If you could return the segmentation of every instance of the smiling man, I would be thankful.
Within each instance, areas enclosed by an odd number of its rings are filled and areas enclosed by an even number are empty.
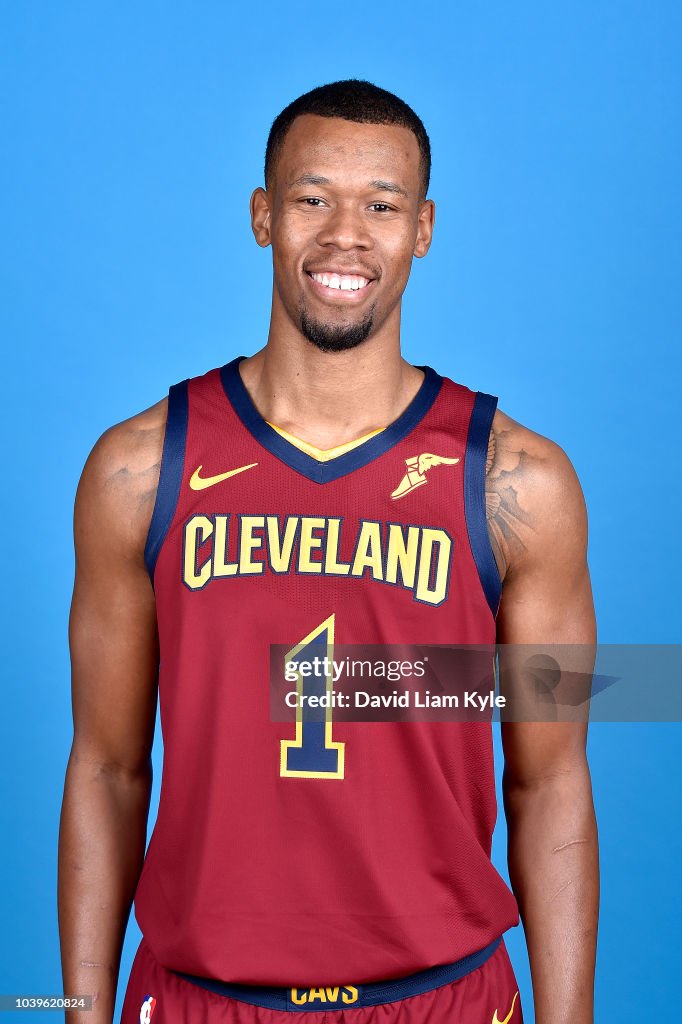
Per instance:
[[[270,712],[270,646],[281,645],[297,656],[331,658],[339,644],[437,645],[592,644],[595,626],[586,554],[586,513],[579,483],[563,450],[502,414],[495,399],[401,358],[400,307],[414,258],[427,255],[434,228],[429,139],[419,118],[401,99],[367,82],[352,80],[319,87],[290,104],[273,123],[266,149],[265,184],[250,199],[256,243],[273,251],[273,289],[269,339],[260,351],[172,387],[167,399],[104,434],[86,464],[75,505],[76,575],[71,624],[75,736],[68,765],[60,837],[59,906],[65,992],[96,995],[88,1024],[112,1021],[123,934],[133,900],[143,936],[126,990],[122,1024],[204,1021],[278,1024],[313,1013],[307,1023],[520,1024],[522,1003],[502,935],[522,919],[527,940],[538,1024],[591,1022],[598,893],[597,838],[582,723],[503,722],[510,889],[489,859],[496,809],[490,722],[307,720],[273,722]],[[158,819],[145,857],[156,697],[161,701],[164,761]]]

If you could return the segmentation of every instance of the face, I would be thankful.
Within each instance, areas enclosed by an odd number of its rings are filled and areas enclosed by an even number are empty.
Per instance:
[[[382,328],[391,316],[399,317],[400,301],[409,276],[413,256],[421,257],[427,252],[433,231],[434,207],[431,200],[420,201],[420,155],[417,141],[411,130],[398,126],[362,124],[305,114],[294,121],[285,138],[268,192],[256,188],[251,200],[252,226],[259,245],[272,245],[274,282],[273,316],[284,315],[306,339],[324,351],[341,351],[357,346]]]

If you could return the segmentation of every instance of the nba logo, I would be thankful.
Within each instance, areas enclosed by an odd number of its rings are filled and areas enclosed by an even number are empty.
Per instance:
[[[149,1024],[156,1005],[156,1000],[152,995],[147,995],[141,1004],[140,1015],[140,1024]]]

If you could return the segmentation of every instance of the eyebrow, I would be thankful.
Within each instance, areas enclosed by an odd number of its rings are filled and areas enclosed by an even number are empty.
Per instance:
[[[390,192],[408,199],[409,196],[406,190],[396,183],[377,179],[368,182],[369,187],[373,190]],[[328,185],[332,184],[331,180],[323,176],[311,174],[303,174],[293,181],[289,183],[288,187],[291,188],[302,185]]]

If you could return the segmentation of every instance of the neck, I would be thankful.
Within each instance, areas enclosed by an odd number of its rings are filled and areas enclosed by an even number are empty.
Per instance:
[[[242,361],[239,368],[244,383],[258,411],[265,419],[318,448],[327,449],[346,443],[393,422],[404,410],[416,394],[423,380],[423,373],[403,359],[400,353],[399,338],[371,337],[354,349],[338,353],[324,353],[302,337],[285,340],[271,334],[266,346],[253,356]]]

